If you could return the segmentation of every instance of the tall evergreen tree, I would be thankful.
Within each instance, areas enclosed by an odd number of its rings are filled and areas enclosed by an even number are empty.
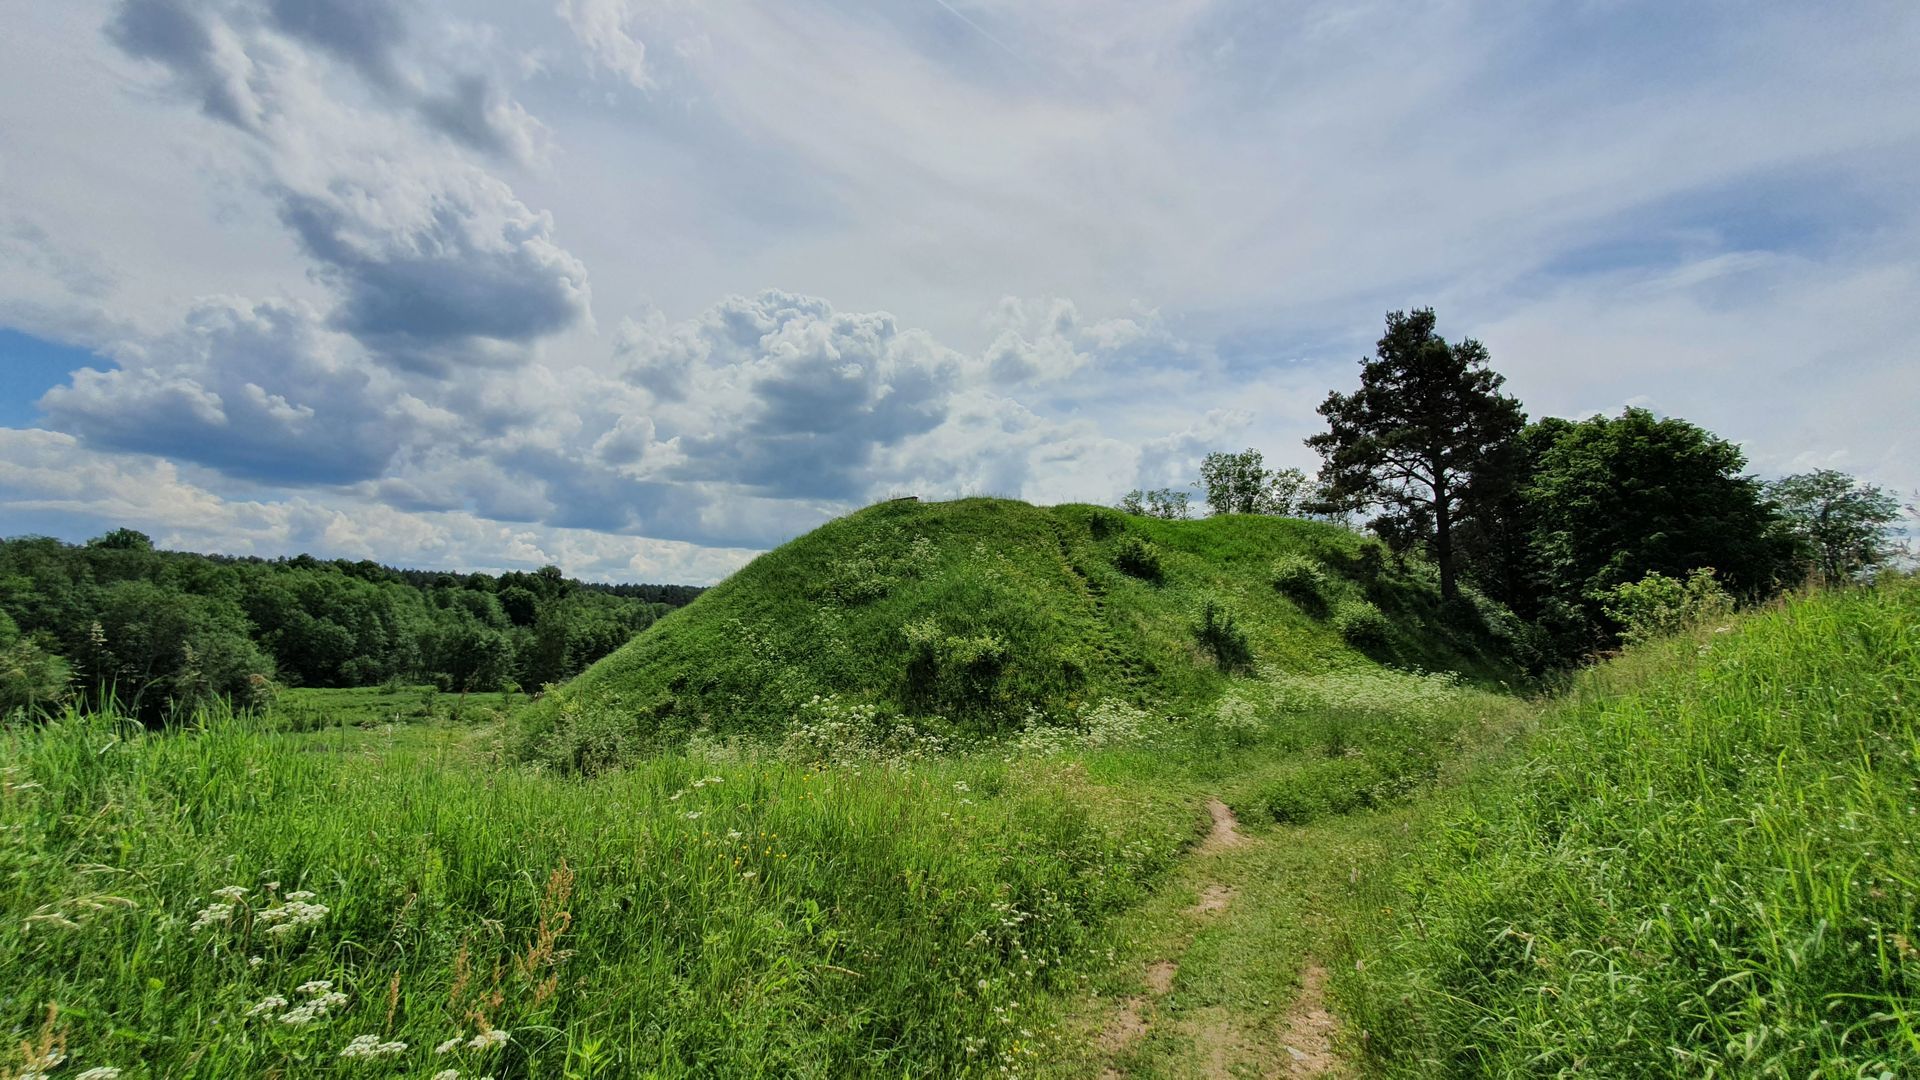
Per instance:
[[[1331,393],[1319,409],[1330,430],[1306,440],[1325,460],[1322,476],[1327,498],[1332,504],[1354,508],[1380,506],[1393,527],[1425,541],[1439,567],[1443,596],[1457,596],[1455,530],[1458,524],[1484,511],[1501,494],[1489,480],[1505,450],[1526,423],[1518,401],[1498,392],[1505,379],[1488,367],[1488,350],[1473,338],[1450,344],[1436,333],[1433,309],[1389,313],[1373,359],[1362,360],[1361,387],[1352,394]]]

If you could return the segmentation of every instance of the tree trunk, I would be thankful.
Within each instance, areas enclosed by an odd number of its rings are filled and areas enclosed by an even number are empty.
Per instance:
[[[1444,484],[1436,484],[1434,490],[1434,520],[1435,524],[1434,555],[1439,568],[1442,599],[1450,601],[1457,597],[1457,590],[1451,536],[1451,514],[1450,499]]]

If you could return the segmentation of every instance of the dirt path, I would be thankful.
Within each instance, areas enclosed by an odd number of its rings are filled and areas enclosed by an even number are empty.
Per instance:
[[[1300,950],[1306,943],[1298,925],[1268,926],[1265,920],[1289,917],[1288,905],[1276,902],[1293,881],[1274,860],[1290,863],[1303,857],[1243,831],[1227,803],[1213,797],[1206,804],[1211,826],[1183,868],[1142,915],[1148,937],[1131,941],[1139,957],[1118,962],[1109,979],[1113,993],[1088,1004],[1098,1018],[1084,1044],[1093,1057],[1069,1073],[1107,1079],[1176,1077],[1212,1080],[1345,1076],[1349,1071],[1335,1050],[1336,1021],[1326,1006],[1324,967]],[[1291,897],[1294,907],[1310,897]]]

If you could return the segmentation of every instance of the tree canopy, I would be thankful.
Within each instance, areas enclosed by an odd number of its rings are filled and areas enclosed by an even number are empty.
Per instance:
[[[1793,546],[1775,526],[1775,518],[1758,481],[1742,473],[1746,460],[1738,447],[1681,418],[1658,418],[1645,409],[1629,408],[1617,417],[1596,416],[1580,422],[1557,421],[1539,433],[1542,449],[1526,494],[1533,524],[1529,542],[1546,590],[1563,608],[1579,611],[1596,624],[1605,598],[1614,588],[1656,573],[1681,580],[1705,566],[1735,595],[1753,597],[1768,591],[1791,566]]]
[[[1785,477],[1766,486],[1766,494],[1777,504],[1788,532],[1800,542],[1803,556],[1822,581],[1833,583],[1848,581],[1886,562],[1894,551],[1893,526],[1899,517],[1899,503],[1882,489],[1835,470],[1823,469]]]
[[[1306,440],[1323,458],[1322,484],[1326,498],[1335,505],[1383,507],[1382,533],[1397,539],[1425,541],[1438,567],[1443,597],[1457,596],[1455,525],[1478,514],[1498,493],[1479,481],[1499,459],[1526,422],[1518,401],[1499,392],[1504,378],[1490,368],[1487,349],[1471,338],[1452,345],[1435,332],[1435,315],[1431,308],[1389,313],[1374,358],[1362,361],[1360,388],[1351,394],[1331,393],[1319,409],[1330,430]]]

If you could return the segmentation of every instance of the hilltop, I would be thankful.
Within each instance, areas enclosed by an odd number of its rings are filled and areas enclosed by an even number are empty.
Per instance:
[[[798,720],[909,719],[913,728],[938,733],[991,733],[1038,720],[1069,723],[1081,710],[1110,697],[1175,712],[1212,701],[1233,678],[1195,633],[1209,606],[1243,632],[1253,665],[1297,672],[1323,671],[1359,663],[1456,672],[1475,682],[1512,679],[1504,611],[1486,603],[1444,606],[1430,571],[1396,561],[1375,541],[1328,523],[1250,514],[1170,521],[1085,505],[1043,507],[1001,499],[974,498],[935,503],[900,500],[867,507],[767,553],[551,694],[528,718],[530,754],[582,767],[693,735],[780,737]]]

